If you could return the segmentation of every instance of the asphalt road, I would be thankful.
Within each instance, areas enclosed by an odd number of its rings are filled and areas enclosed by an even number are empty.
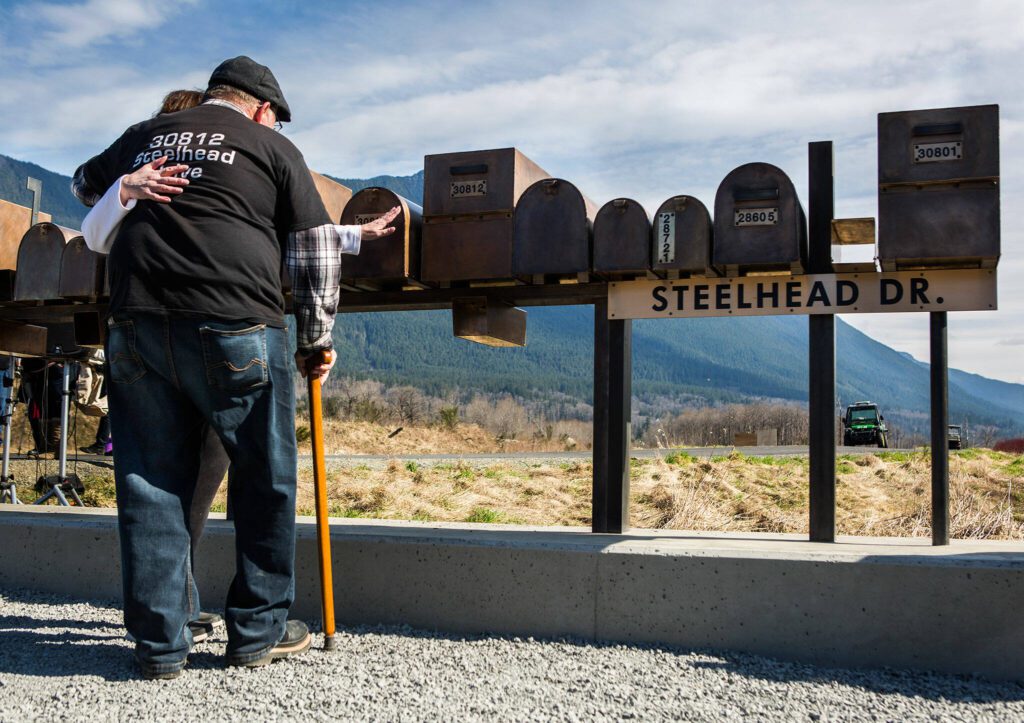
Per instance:
[[[593,454],[589,451],[574,451],[552,452],[524,451],[526,452],[420,454],[398,455],[352,455],[334,454],[326,455],[325,460],[336,463],[374,464],[396,459],[428,463],[463,462],[486,463],[496,463],[512,461],[546,461],[551,462],[590,461]],[[787,446],[713,447],[689,447],[650,449],[633,449],[629,456],[640,459],[652,459],[678,453],[684,453],[695,457],[706,458],[714,456],[726,456],[735,451],[747,456],[769,456],[774,457],[793,456],[806,457],[809,449],[804,445]],[[850,454],[874,454],[880,451],[891,452],[911,452],[907,449],[892,449],[880,450],[874,447],[859,446],[855,447],[837,447],[837,455]],[[112,468],[112,459],[106,456],[78,454],[78,461]],[[28,456],[12,454],[11,460],[29,460]],[[312,456],[299,454],[299,460],[309,461]],[[69,456],[69,462],[76,458]]]

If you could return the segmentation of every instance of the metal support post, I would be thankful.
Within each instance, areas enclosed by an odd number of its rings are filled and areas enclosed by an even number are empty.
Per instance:
[[[76,489],[77,475],[73,476],[73,480],[67,475],[67,439],[71,391],[70,390],[70,360],[64,358],[63,363],[61,402],[61,431],[58,443],[58,474],[56,478],[46,478],[50,485],[50,490],[32,504],[42,504],[51,497],[56,497],[61,506],[70,506],[64,492],[68,492],[76,504],[80,507],[84,505]],[[62,352],[58,346],[55,351],[58,355]]]
[[[10,460],[11,426],[14,404],[13,386],[16,373],[17,359],[11,355],[8,361],[7,371],[3,377],[3,386],[0,392],[3,396],[3,411],[0,420],[2,427],[2,472],[0,472],[0,503],[7,501],[13,504],[20,504],[17,494],[14,478],[10,473]]]
[[[836,479],[835,388],[836,371],[835,334],[835,316],[823,315],[809,315],[809,540],[819,542],[835,542],[835,499]],[[808,272],[812,274],[832,273],[831,246],[831,227],[834,214],[834,157],[832,141],[809,143]]]
[[[932,545],[939,546],[949,544],[949,493],[948,426],[948,369],[947,312],[930,312],[930,319],[931,443],[932,473]]]
[[[629,458],[631,403],[631,320],[608,320],[607,298],[595,302],[594,370],[593,472],[592,532],[621,533],[629,527]]]

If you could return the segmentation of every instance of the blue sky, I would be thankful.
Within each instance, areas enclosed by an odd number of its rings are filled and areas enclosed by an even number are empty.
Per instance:
[[[1024,204],[1024,83],[1019,67],[1024,56],[1024,9],[1020,2],[621,2],[251,2],[99,0],[45,2],[0,1],[0,152],[65,173],[112,141],[126,126],[152,114],[166,90],[204,86],[212,68],[227,57],[246,53],[274,69],[294,112],[286,131],[316,170],[345,177],[414,173],[427,153],[515,145],[552,174],[570,179],[598,204],[620,195],[636,198],[651,212],[672,194],[692,193],[711,206],[718,183],[734,167],[753,160],[772,162],[787,171],[805,199],[807,142],[832,139],[836,145],[837,217],[876,216],[876,114],[883,111],[990,103],[1000,103],[1003,229],[999,312],[950,315],[950,362],[956,367],[1009,381],[1024,382],[1021,354],[1024,349]],[[844,319],[889,345],[927,360],[928,319],[922,315],[849,315]]]

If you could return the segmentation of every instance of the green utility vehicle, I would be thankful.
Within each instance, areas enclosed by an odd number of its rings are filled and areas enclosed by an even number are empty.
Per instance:
[[[888,448],[887,429],[884,423],[884,417],[879,413],[877,405],[868,401],[862,401],[851,405],[847,408],[844,422],[843,446],[876,445],[880,448]]]
[[[951,425],[953,424],[947,426],[947,437],[949,449],[962,449],[965,445],[964,437],[961,425]]]

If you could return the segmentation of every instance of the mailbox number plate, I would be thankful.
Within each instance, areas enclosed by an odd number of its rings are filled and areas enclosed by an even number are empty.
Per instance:
[[[779,210],[776,206],[769,208],[755,208],[735,209],[734,226],[748,226],[777,225],[779,216]]]
[[[464,181],[452,181],[450,185],[450,198],[478,196],[487,196],[487,179]]]
[[[962,151],[962,142],[958,141],[948,141],[950,142],[927,143],[914,144],[913,149],[913,159],[915,163],[937,162],[959,160],[963,158]]]
[[[370,213],[366,214],[355,214],[354,221],[356,225],[363,225],[371,222],[383,216],[383,213]]]
[[[663,212],[658,215],[656,228],[657,230],[657,263],[673,263],[675,260],[675,212]]]

